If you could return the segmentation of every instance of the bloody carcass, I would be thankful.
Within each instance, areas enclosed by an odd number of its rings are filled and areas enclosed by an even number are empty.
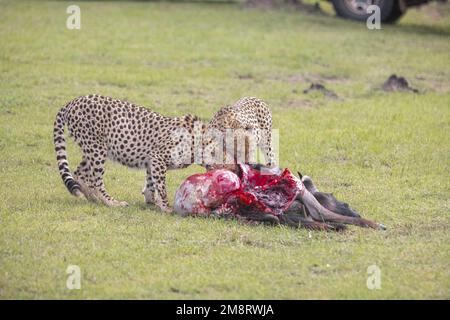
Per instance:
[[[377,229],[385,229],[383,225],[363,218],[345,203],[339,201],[331,194],[320,192],[309,177],[296,176],[287,169],[271,168],[260,165],[237,164],[235,170],[219,169],[212,170],[202,174],[195,174],[187,178],[178,189],[175,196],[174,211],[181,215],[206,216],[214,216],[247,220],[324,230],[340,230],[345,228],[345,224],[350,224]]]

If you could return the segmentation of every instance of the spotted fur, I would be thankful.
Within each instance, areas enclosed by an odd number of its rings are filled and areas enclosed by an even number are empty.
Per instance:
[[[234,135],[235,153],[233,156],[234,160],[238,157],[236,144],[245,142],[245,152],[248,152],[252,144],[247,142],[249,137],[253,139],[255,145],[261,148],[265,157],[267,166],[272,166],[276,164],[272,142],[272,115],[266,103],[260,99],[253,97],[244,97],[232,105],[223,107],[213,116],[212,120],[208,123],[207,130],[210,131],[216,130],[221,131],[224,135],[225,129],[232,129],[236,134],[237,130],[243,131]],[[212,154],[217,147],[217,143],[211,135],[204,140],[204,154]],[[247,155],[241,155],[241,159],[248,160]],[[257,150],[250,150],[250,153],[253,153]]]
[[[54,126],[54,142],[59,171],[64,183],[70,192],[76,196],[84,196],[91,200],[98,200],[110,206],[128,205],[126,202],[116,200],[107,193],[103,180],[105,162],[107,158],[111,159],[129,167],[147,169],[146,185],[143,193],[147,203],[153,203],[165,211],[170,211],[165,184],[166,170],[185,167],[193,161],[192,139],[183,139],[182,134],[186,133],[193,134],[195,122],[200,120],[196,117],[191,115],[171,118],[163,116],[143,107],[127,102],[98,95],[90,95],[76,98],[60,110],[57,114]],[[67,125],[69,133],[80,147],[83,154],[82,160],[72,177],[68,164],[64,134],[64,126]]]

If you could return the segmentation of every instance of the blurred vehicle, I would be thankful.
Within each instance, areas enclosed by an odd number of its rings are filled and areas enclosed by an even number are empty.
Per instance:
[[[399,19],[406,11],[408,7],[420,5],[428,2],[431,0],[327,0],[332,2],[334,8],[338,16],[349,19],[362,21],[366,21],[367,19],[372,13],[367,13],[367,8],[371,5],[378,5],[380,8],[381,22],[393,23]]]

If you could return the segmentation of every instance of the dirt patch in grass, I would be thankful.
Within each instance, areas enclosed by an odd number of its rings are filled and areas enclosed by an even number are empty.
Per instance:
[[[385,82],[382,87],[383,90],[389,92],[395,92],[399,91],[406,92],[410,91],[411,92],[417,93],[419,92],[417,89],[410,87],[408,81],[402,76],[398,76],[394,74],[392,74]]]
[[[303,93],[306,94],[314,92],[319,92],[326,96],[327,97],[334,99],[338,99],[339,98],[336,93],[328,89],[323,85],[319,83],[311,83],[310,87],[304,90]]]
[[[250,73],[240,73],[242,74],[237,74],[237,78],[241,80],[250,80],[254,79],[254,76]]]

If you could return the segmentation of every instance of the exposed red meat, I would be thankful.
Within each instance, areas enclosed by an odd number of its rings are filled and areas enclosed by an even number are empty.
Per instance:
[[[303,183],[287,169],[279,173],[261,171],[240,163],[238,173],[223,169],[217,169],[201,174],[196,174],[188,177],[178,189],[175,196],[175,203],[174,208],[177,213],[184,215],[199,215],[222,214],[244,215],[251,214],[270,214],[274,216],[280,215],[290,206],[297,196],[304,191]]]

